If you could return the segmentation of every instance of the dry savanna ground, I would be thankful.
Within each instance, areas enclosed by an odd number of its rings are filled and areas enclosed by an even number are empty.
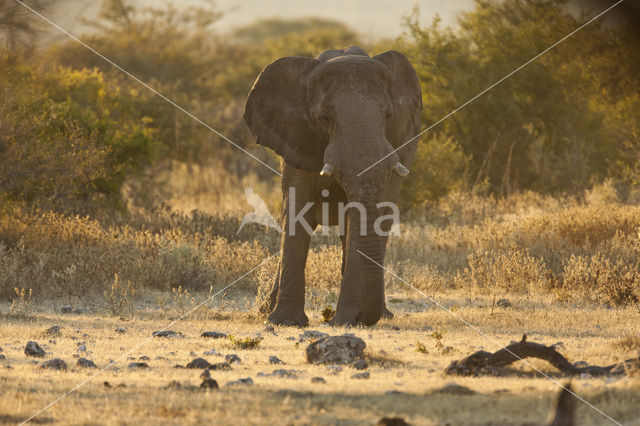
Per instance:
[[[401,417],[411,424],[544,424],[559,386],[533,369],[538,369],[560,383],[569,381],[544,361],[516,362],[502,376],[456,377],[443,374],[449,363],[482,349],[492,351],[500,348],[486,336],[504,345],[526,333],[530,341],[555,345],[568,360],[605,366],[640,353],[639,207],[616,200],[614,192],[602,188],[580,200],[559,200],[526,194],[500,201],[461,195],[451,196],[408,220],[401,233],[390,240],[386,265],[421,292],[388,275],[387,302],[396,317],[369,328],[333,328],[322,324],[322,310],[335,305],[339,283],[340,251],[335,237],[315,237],[308,263],[307,310],[311,329],[335,335],[351,332],[365,341],[368,378],[352,377],[361,372],[350,366],[320,366],[307,363],[300,329],[284,327],[268,330],[257,308],[276,272],[276,257],[203,306],[197,305],[262,262],[268,255],[277,253],[277,236],[255,226],[235,236],[240,217],[158,211],[111,225],[87,218],[14,210],[0,218],[0,348],[0,389],[0,423],[20,423],[80,383],[79,388],[31,420],[35,423],[60,424],[239,424],[373,424],[383,417]],[[584,400],[622,424],[640,424],[640,378],[636,371],[620,377],[572,377],[573,388]],[[224,371],[210,371],[220,389],[201,390],[201,369],[174,368],[200,356],[215,364],[234,353],[242,360]],[[578,402],[578,424],[611,424],[607,418],[584,402]],[[47,353],[42,359],[25,356],[26,342],[37,341]],[[42,363],[60,357],[69,367],[63,371],[41,368]],[[177,338],[152,337],[152,333],[166,326],[183,335]],[[203,331],[225,332],[235,338],[211,339],[200,337]],[[77,366],[80,356],[94,361],[98,369]],[[243,340],[262,337],[256,348],[243,347]],[[145,362],[149,368],[128,368],[134,362]],[[253,384],[227,385],[251,377]],[[43,333],[52,326],[60,326],[59,333]],[[459,318],[430,302],[431,297]],[[278,357],[284,364],[271,364],[269,356]],[[486,337],[464,324],[460,318],[482,331]],[[118,362],[92,378],[112,361]]]

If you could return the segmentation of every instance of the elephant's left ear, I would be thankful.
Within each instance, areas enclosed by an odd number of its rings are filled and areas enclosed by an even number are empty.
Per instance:
[[[400,52],[391,50],[375,56],[372,59],[382,62],[391,70],[392,80],[391,94],[393,99],[394,109],[387,122],[386,136],[390,143],[397,148],[419,132],[421,124],[422,95],[418,79],[415,70],[407,58]],[[410,144],[415,150],[416,143]],[[404,148],[399,154],[403,154]]]

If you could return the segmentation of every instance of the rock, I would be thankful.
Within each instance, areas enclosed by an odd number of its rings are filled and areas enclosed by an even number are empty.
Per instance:
[[[362,359],[358,360],[357,360],[352,363],[351,366],[357,370],[364,370],[368,368],[368,364],[366,360]]]
[[[274,377],[285,378],[297,378],[299,372],[300,371],[296,370],[277,369],[276,371],[275,369],[271,375]]]
[[[151,359],[147,356],[143,355],[144,356],[140,356],[138,359],[143,361],[147,361]]]
[[[370,373],[366,371],[365,372],[357,373],[351,376],[352,379],[369,379],[370,377]]]
[[[58,324],[47,329],[43,332],[43,335],[48,336],[59,336],[61,333],[61,328]]]
[[[185,368],[192,369],[206,369],[210,367],[211,365],[208,361],[203,358],[195,358],[185,366],[187,367]]]
[[[400,331],[400,327],[398,326],[392,326],[392,330],[396,331]]]
[[[65,305],[67,306],[62,306],[61,311],[62,314],[70,314],[72,311],[72,306],[70,305]]]
[[[126,332],[126,330],[124,328],[118,327],[116,329],[115,327],[115,332],[119,333],[120,334],[125,334]]]
[[[253,380],[249,377],[247,378],[242,378],[235,381],[231,381],[226,384],[226,386],[230,386],[247,385],[253,385]]]
[[[50,360],[49,360],[41,364],[41,368],[53,369],[58,370],[67,370],[67,366],[64,360],[63,360],[59,358],[55,358]]]
[[[88,368],[97,368],[96,364],[93,361],[86,358],[79,358],[77,361],[77,365],[81,367]]]
[[[401,391],[395,390],[390,390],[386,392],[385,391],[385,395],[405,395],[405,393]]]
[[[210,364],[209,369],[213,370],[224,371],[228,371],[232,369],[231,365],[229,363],[225,362],[221,362],[221,363]]]
[[[104,380],[103,384],[106,388],[110,388],[112,387],[110,383],[111,382],[105,381]]]
[[[45,352],[36,341],[29,341],[26,345],[24,351],[24,352],[27,356],[36,357],[43,357],[45,356]]]
[[[208,338],[219,339],[223,338],[227,338],[227,334],[225,333],[213,331],[206,331],[201,334],[201,337]]]
[[[270,364],[283,364],[285,363],[276,356],[269,356],[269,360]]]
[[[403,418],[397,417],[382,417],[375,426],[408,426],[408,424]]]
[[[79,308],[75,310],[74,309],[73,313],[79,315],[79,314],[83,314],[87,312],[87,310],[83,308]]]
[[[307,346],[306,350],[307,362],[315,364],[349,364],[359,359],[363,359],[363,354],[366,344],[362,339],[354,336],[343,336],[325,336],[313,342]]]
[[[286,338],[286,340],[291,341],[295,341],[298,339],[294,338],[296,337],[290,336]]]
[[[277,336],[277,333],[276,333],[273,325],[270,324],[265,326],[264,331],[272,334],[276,336]]]
[[[80,352],[86,352],[87,350],[86,346],[84,345],[80,345],[79,347],[78,345],[77,351]]]
[[[456,383],[449,383],[441,388],[435,390],[431,393],[438,394],[442,394],[463,395],[472,395],[478,393],[473,390],[465,386],[460,385]]]
[[[6,358],[4,354],[0,354],[0,360],[2,360]]]
[[[0,349],[0,353],[4,351],[3,350],[1,346]]]
[[[341,366],[337,365],[330,365],[326,367],[328,368],[327,369],[331,375],[336,375],[342,371],[343,369]]]
[[[196,357],[197,355],[197,353],[193,351],[190,351],[189,355],[193,357]]]
[[[163,330],[159,331],[154,331],[153,333],[153,337],[164,337],[173,338],[184,337],[183,333],[172,331],[174,330]]]
[[[230,364],[237,363],[241,363],[241,359],[238,355],[234,354],[229,354],[225,356],[225,361],[229,363]]]
[[[505,298],[501,298],[503,299],[499,299],[496,304],[500,307],[507,308],[512,306],[511,302],[507,299]]]
[[[321,332],[314,330],[306,330],[301,334],[299,336],[299,341],[301,342],[317,340],[318,339],[329,336],[328,333]]]
[[[326,383],[326,380],[322,377],[314,377],[312,378],[311,379],[311,383],[322,384]]]
[[[129,370],[130,369],[144,369],[149,368],[149,365],[147,363],[143,362],[133,362],[128,365]]]
[[[200,387],[206,389],[218,389],[219,387],[218,383],[215,379],[207,378],[201,383]],[[234,382],[228,382],[227,386],[232,385],[230,384]],[[252,379],[247,379],[250,380]]]
[[[221,356],[213,347],[211,350],[203,352],[203,355],[210,356]]]

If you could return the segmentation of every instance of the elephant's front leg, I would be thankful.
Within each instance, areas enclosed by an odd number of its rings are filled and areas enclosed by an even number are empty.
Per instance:
[[[277,298],[275,308],[268,318],[269,322],[280,325],[307,326],[309,322],[304,310],[305,298],[305,268],[311,235],[316,226],[315,218],[313,190],[316,174],[295,169],[285,164],[283,172],[283,232],[281,244],[281,259],[276,284]]]

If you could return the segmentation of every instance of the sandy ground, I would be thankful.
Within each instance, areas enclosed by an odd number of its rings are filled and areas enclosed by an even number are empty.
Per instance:
[[[307,364],[304,350],[308,342],[300,342],[301,328],[275,327],[274,333],[266,330],[262,318],[240,306],[200,311],[171,325],[170,329],[184,334],[184,338],[153,338],[151,334],[181,315],[177,312],[161,312],[151,300],[141,305],[132,319],[115,318],[102,311],[60,315],[45,309],[32,313],[28,318],[7,314],[8,306],[0,306],[0,347],[5,358],[0,361],[0,423],[20,423],[81,384],[74,392],[59,400],[30,421],[36,424],[375,424],[382,417],[401,417],[411,424],[544,424],[559,386],[519,361],[506,377],[453,377],[442,374],[448,363],[481,349],[494,351],[500,348],[487,337],[506,345],[527,332],[530,341],[551,344],[561,342],[560,351],[570,360],[602,365],[635,355],[638,348],[621,349],[620,340],[640,333],[640,313],[633,309],[585,309],[513,298],[511,308],[491,307],[491,300],[438,296],[438,300],[488,336],[482,336],[448,313],[427,303],[423,298],[401,293],[390,296],[390,307],[397,317],[369,328],[336,328],[323,325],[320,312],[309,312],[311,329],[335,335],[351,332],[366,341],[369,379],[352,378],[358,371],[349,366],[336,367]],[[572,378],[574,390],[590,404],[624,425],[640,425],[640,374],[618,378]],[[200,370],[175,368],[175,364],[184,365],[198,356],[212,363],[223,362],[226,354],[237,354],[243,361],[232,364],[231,371],[210,371],[221,387],[216,390],[201,390]],[[207,339],[200,336],[203,331],[220,331],[240,338],[262,336],[258,349],[241,349],[228,339]],[[578,402],[578,424],[615,424],[586,403]],[[23,352],[28,340],[35,340],[47,351],[45,358],[29,358]],[[548,364],[534,360],[530,363],[559,383],[569,382]],[[65,372],[40,368],[41,362],[60,357],[69,366]],[[76,365],[78,356],[93,360],[99,368],[90,370]],[[227,386],[228,382],[250,377],[254,385]],[[295,370],[292,377],[273,377],[274,369]],[[61,326],[60,335],[48,336],[42,332],[53,325]],[[131,362],[147,362],[149,369],[129,369]],[[285,365],[270,364],[269,356],[277,356]],[[447,386],[454,383],[467,387],[471,393]],[[437,332],[443,335],[440,348],[432,333]],[[312,383],[314,377],[323,377],[327,383]],[[419,341],[429,353],[415,350]],[[173,381],[180,382],[181,388],[166,387]],[[119,362],[102,371],[112,360]]]

